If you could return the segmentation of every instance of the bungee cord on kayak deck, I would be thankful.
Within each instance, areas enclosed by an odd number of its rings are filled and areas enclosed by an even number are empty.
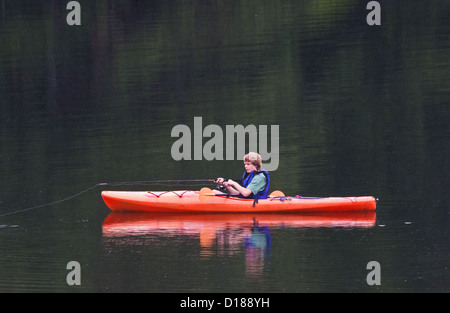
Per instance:
[[[215,179],[192,179],[190,180],[164,180],[142,181],[113,182],[108,183],[106,182],[96,184],[75,194],[69,196],[65,198],[48,203],[39,205],[10,212],[2,214],[0,214],[0,217],[21,213],[41,208],[58,204],[65,202],[78,197],[98,187],[105,186],[123,186],[146,185],[176,186],[182,184],[185,186],[203,186],[203,184],[198,184],[199,182],[208,183],[214,183]],[[191,182],[196,184],[185,184]]]

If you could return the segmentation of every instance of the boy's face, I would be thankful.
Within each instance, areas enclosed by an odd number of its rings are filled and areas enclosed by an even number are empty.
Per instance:
[[[256,170],[256,167],[250,162],[244,162],[245,171],[248,173],[249,173]]]

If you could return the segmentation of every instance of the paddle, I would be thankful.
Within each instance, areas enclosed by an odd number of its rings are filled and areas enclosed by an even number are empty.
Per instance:
[[[203,187],[200,191],[199,196],[200,201],[205,201],[215,196],[223,196],[228,194],[222,193],[214,193],[214,191],[207,187]],[[268,196],[271,197],[283,197],[285,196],[283,192],[278,190],[274,191]]]
[[[217,193],[217,194],[213,192],[213,190],[207,187],[202,187],[200,191],[199,196],[200,201],[205,201],[217,195],[228,195],[224,193]]]
[[[284,197],[285,195],[282,191],[276,190],[272,192],[269,196],[270,197]]]

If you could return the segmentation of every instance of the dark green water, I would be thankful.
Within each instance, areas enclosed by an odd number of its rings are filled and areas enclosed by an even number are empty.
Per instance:
[[[344,292],[450,292],[449,192],[450,120],[450,42],[450,6],[444,1],[417,1],[409,5],[381,0],[381,26],[367,26],[367,1],[197,1],[81,1],[81,26],[67,26],[66,1],[2,1],[0,7],[0,158],[1,165],[0,208],[0,291],[5,292]],[[319,225],[308,223],[306,217],[299,216],[296,224],[283,223],[283,218],[273,223],[256,215],[260,228],[253,227],[253,221],[209,224],[201,220],[150,216],[142,226],[138,220],[126,229],[105,230],[104,222],[110,213],[100,197],[100,186],[65,202],[13,214],[9,213],[63,199],[102,182],[228,177],[239,177],[243,170],[241,160],[174,160],[170,151],[175,140],[170,133],[178,123],[194,128],[194,117],[202,117],[204,128],[208,125],[279,125],[279,166],[271,173],[273,189],[283,190],[287,195],[324,196],[372,195],[379,198],[375,222],[367,227],[337,221]],[[81,286],[67,286],[68,261],[81,263]],[[381,268],[381,285],[369,286],[366,281],[369,261],[379,261]],[[179,186],[134,186],[121,189],[175,189]]]

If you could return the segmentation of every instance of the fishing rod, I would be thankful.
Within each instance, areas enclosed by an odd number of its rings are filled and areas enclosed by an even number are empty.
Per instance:
[[[202,182],[208,182],[213,183],[217,180],[213,179],[188,179],[186,180],[162,180],[140,181],[136,181],[114,182],[105,182],[97,184],[99,186],[111,186],[132,185],[140,185],[159,184],[165,184],[163,183],[172,184],[177,184],[193,182],[197,183]]]

